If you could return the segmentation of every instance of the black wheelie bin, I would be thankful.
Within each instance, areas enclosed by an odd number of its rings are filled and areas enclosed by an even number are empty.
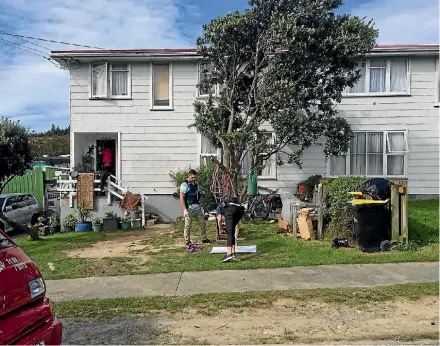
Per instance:
[[[356,236],[360,250],[368,253],[391,250],[391,219],[390,196],[390,182],[382,178],[373,178],[365,182],[361,188],[362,198],[355,198],[348,204],[357,222],[356,232]]]

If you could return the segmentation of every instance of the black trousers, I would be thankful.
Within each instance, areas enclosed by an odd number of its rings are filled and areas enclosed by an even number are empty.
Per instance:
[[[113,174],[113,168],[111,167],[104,167],[102,171],[101,170],[100,181],[100,187],[101,191],[105,189],[104,188],[106,184],[108,177]]]
[[[237,226],[244,214],[244,207],[236,205],[230,204],[225,208],[225,222],[227,229],[227,245],[228,247],[235,246],[236,241],[235,236],[235,227]]]

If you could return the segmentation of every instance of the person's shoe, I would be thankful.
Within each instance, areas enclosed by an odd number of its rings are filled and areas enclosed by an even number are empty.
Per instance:
[[[232,257],[234,260],[237,256],[236,255],[236,253],[232,253]]]
[[[233,259],[233,258],[232,254],[227,255],[229,254],[225,255],[222,260],[223,263],[232,261]]]
[[[202,243],[207,244],[212,244],[212,241],[208,239],[204,239],[203,241],[202,239]]]

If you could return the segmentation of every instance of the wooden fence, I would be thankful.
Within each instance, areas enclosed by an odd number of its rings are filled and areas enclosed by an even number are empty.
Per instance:
[[[26,193],[34,195],[37,199],[40,205],[44,205],[45,191],[45,181],[50,180],[54,178],[55,170],[47,167],[45,172],[42,167],[35,167],[29,170],[22,176],[17,176],[7,183],[4,188],[2,193]]]

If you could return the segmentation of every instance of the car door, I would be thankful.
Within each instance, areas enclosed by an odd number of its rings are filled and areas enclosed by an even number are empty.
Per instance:
[[[17,207],[16,203],[15,203],[17,199],[15,195],[11,195],[6,197],[5,203],[3,208],[3,212],[6,218],[7,218],[15,222],[19,222],[17,219]],[[9,227],[5,227],[7,231],[11,231],[13,229],[10,224]]]
[[[17,203],[19,207],[18,208],[18,214],[20,222],[20,224],[25,225],[26,225],[31,222],[30,221],[32,216],[32,212],[31,208],[30,203],[31,202],[30,195],[21,195],[18,200]]]
[[[33,216],[36,215],[41,215],[42,211],[42,210],[39,205],[37,200],[36,199],[33,195],[28,195],[29,215],[29,217],[27,223],[32,223],[32,221],[36,221],[37,220],[32,220]]]

